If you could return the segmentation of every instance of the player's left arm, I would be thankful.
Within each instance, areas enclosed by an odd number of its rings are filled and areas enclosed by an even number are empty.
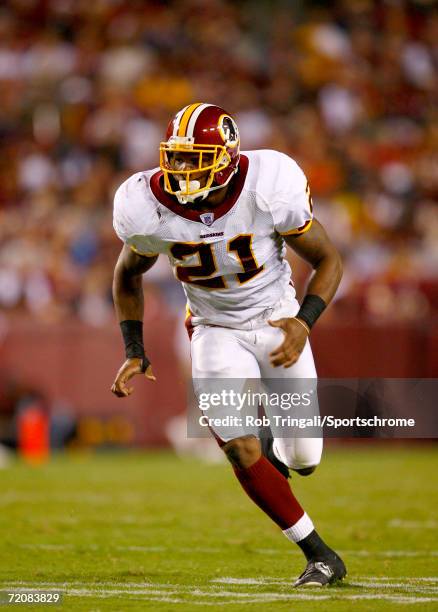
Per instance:
[[[315,218],[309,230],[302,234],[282,236],[286,242],[299,256],[312,265],[314,272],[308,286],[306,295],[297,316],[269,322],[271,326],[280,328],[286,333],[283,343],[269,355],[273,366],[290,367],[297,361],[304,347],[311,328],[323,311],[333,298],[339,285],[342,275],[342,261],[339,253],[331,241],[322,225]]]
[[[342,262],[340,254],[329,238],[323,226],[314,218],[312,224],[308,231],[302,234],[284,236],[285,241],[299,256],[310,264],[315,271],[311,279],[307,289],[307,295],[317,295],[325,302],[326,306],[330,303],[334,296],[341,280],[342,276]]]

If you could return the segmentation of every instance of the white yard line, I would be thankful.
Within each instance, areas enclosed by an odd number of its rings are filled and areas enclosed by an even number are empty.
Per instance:
[[[115,546],[114,548],[117,550],[125,551],[142,552],[165,552],[170,549],[166,548],[168,547],[160,546],[152,546],[146,547],[142,546],[138,546],[132,545],[134,546]]]
[[[165,601],[171,603],[189,603],[193,605],[213,605],[207,599],[216,599],[215,604],[246,603],[254,603],[278,601],[302,601],[340,600],[373,600],[388,601],[403,604],[427,603],[438,601],[438,597],[427,597],[423,596],[381,593],[346,594],[339,591],[316,593],[291,592],[287,593],[275,591],[271,592],[259,593],[248,591],[232,591],[216,590],[218,584],[225,584],[239,586],[256,586],[261,584],[267,586],[275,581],[269,579],[241,578],[222,577],[214,580],[212,588],[197,588],[193,585],[163,584],[146,582],[138,583],[116,583],[104,582],[97,585],[82,585],[80,581],[57,583],[50,582],[44,583],[38,583],[38,588],[52,588],[65,589],[65,596],[80,597],[110,598],[123,595],[129,598],[139,598],[143,601]],[[350,584],[364,588],[398,588],[400,584],[403,588],[409,585],[397,582],[393,584],[377,582],[361,582]],[[35,583],[20,581],[11,581],[1,587],[3,589],[20,590],[26,588],[35,588]],[[284,586],[291,586],[289,581],[279,582]]]
[[[438,594],[438,585],[424,583],[415,585],[415,580],[410,580],[410,582],[395,582],[388,579],[384,582],[372,579],[372,577],[364,577],[358,581],[350,581],[347,576],[345,587],[361,587],[367,589],[397,589],[410,591],[414,590],[417,592],[431,595]],[[285,579],[281,580],[277,579],[261,578],[241,578],[223,577],[210,581],[215,584],[223,584],[241,586],[266,586],[271,585],[292,586],[292,579]],[[397,577],[392,580],[399,580]]]
[[[184,554],[188,553],[211,554],[224,554],[224,548],[214,547],[178,547],[130,545],[125,545],[105,546],[89,544],[86,546],[67,543],[61,544],[42,544],[22,544],[18,546],[22,548],[40,550],[73,550],[77,549],[86,550],[115,550],[131,552],[145,552],[143,553],[166,552],[179,553]],[[411,558],[420,557],[438,557],[438,550],[382,550],[378,551],[364,550],[342,550],[338,551],[344,556],[399,558],[407,557]],[[300,551],[295,549],[283,550],[264,548],[254,548],[248,552],[266,555],[275,555],[279,556],[286,555],[301,555]]]
[[[420,550],[416,551],[408,550],[382,550],[378,551],[360,550],[341,550],[340,552],[346,556],[352,556],[367,557],[371,556],[382,557],[395,557],[393,558],[402,557],[434,557],[438,556],[438,550]]]
[[[361,577],[355,576],[355,578],[364,583],[371,584],[375,584],[379,586],[386,587],[388,583],[398,586],[412,587],[412,585],[415,581],[422,582],[426,581],[431,582],[436,582],[437,578],[422,577],[418,578],[412,577],[406,577],[402,578],[397,576],[391,577],[359,576]],[[219,577],[210,581],[213,583],[225,584],[248,585],[277,584],[289,585],[292,579],[281,579],[274,577],[252,578]],[[347,580],[348,584],[353,584],[349,581],[347,575]],[[406,582],[396,582],[395,581],[405,580]]]
[[[317,601],[328,600],[381,600],[405,604],[426,603],[438,601],[438,597],[423,597],[381,594],[363,594],[351,595],[336,593],[332,594],[328,593],[320,594],[271,592],[265,593],[224,591],[218,592],[213,592],[197,589],[188,591],[151,589],[106,589],[71,588],[66,591],[65,596],[82,597],[109,598],[121,595],[136,598],[143,595],[142,600],[159,600],[176,603],[208,604],[208,602],[200,602],[198,598],[226,599],[225,604],[246,602],[292,601],[309,600]],[[190,596],[198,599],[187,599]],[[177,597],[169,597],[172,595]]]
[[[66,592],[66,596],[84,596],[102,598],[108,598],[117,595],[127,595],[134,598],[143,595],[164,598],[168,601],[172,599],[168,595],[181,595],[185,597],[178,600],[182,603],[208,603],[196,601],[201,598],[227,599],[224,603],[231,604],[234,597],[234,603],[249,602],[288,601],[311,600],[317,601],[326,600],[381,600],[407,604],[437,602],[438,597],[425,597],[379,594],[345,595],[339,593],[335,594],[323,594],[319,595],[300,593],[292,593],[288,594],[277,592],[263,593],[226,591],[217,593],[199,590],[189,591],[166,591],[150,589],[143,589],[131,590],[127,589],[107,590],[71,589]],[[191,596],[196,599],[187,599]]]
[[[438,594],[438,586],[417,585],[397,582],[365,581],[348,581],[348,586],[359,587],[376,590],[379,589],[392,589],[410,591],[414,591],[431,595]]]
[[[354,577],[356,581],[351,581],[347,578],[344,586],[358,585],[375,588],[412,588],[417,586],[434,589],[438,587],[438,577],[383,576],[363,575]],[[276,577],[268,577],[258,578],[252,577],[238,578],[225,576],[210,580],[211,588],[219,589],[221,584],[244,586],[278,585],[286,587],[291,586],[294,577],[280,579]],[[166,583],[145,581],[135,582],[116,582],[108,580],[95,583],[85,583],[87,587],[106,588],[123,588],[127,589],[150,588],[171,589],[176,588],[189,590],[197,587],[193,585],[186,585],[175,583]],[[69,588],[84,586],[84,581],[77,580],[60,582],[46,581],[33,582],[18,580],[0,583],[2,589],[9,587],[22,588],[58,588],[62,587]]]
[[[438,526],[438,522],[434,520],[416,521],[405,520],[396,518],[391,520],[387,523],[388,527],[407,529],[436,529]]]
[[[391,577],[387,576],[369,576],[363,575],[365,576],[355,576],[360,580],[388,581],[395,580],[413,581],[426,582],[434,582],[438,583],[438,576],[429,576],[425,577],[421,576],[395,576]]]
[[[68,549],[73,550],[75,547],[71,544],[20,544],[20,548],[30,549],[45,550],[54,551],[58,550],[63,551]]]

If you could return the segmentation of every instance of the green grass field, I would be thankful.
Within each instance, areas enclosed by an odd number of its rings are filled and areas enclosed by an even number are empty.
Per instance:
[[[407,609],[411,606],[420,611],[438,610],[438,562],[437,519],[438,496],[436,486],[437,448],[416,446],[404,447],[389,445],[328,448],[320,468],[309,478],[292,477],[294,491],[327,541],[342,554],[350,573],[342,586],[325,589],[293,590],[291,583],[305,566],[301,554],[244,495],[227,465],[206,465],[194,460],[180,460],[167,453],[128,453],[57,457],[44,468],[30,468],[18,462],[0,472],[0,590],[29,588],[40,589],[59,588],[64,594],[63,605],[52,609],[73,610],[167,610],[184,611],[221,609],[239,612],[250,608],[254,610],[334,611]],[[42,606],[25,605],[19,608],[42,610]]]

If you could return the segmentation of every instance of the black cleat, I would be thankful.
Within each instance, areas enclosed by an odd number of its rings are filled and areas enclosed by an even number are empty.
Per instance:
[[[337,583],[343,579],[347,573],[345,565],[342,560],[334,551],[332,556],[323,560],[317,561],[309,561],[304,571],[294,583],[294,587],[321,587]]]
[[[278,459],[275,454],[273,448],[273,438],[269,428],[262,428],[261,431],[260,440],[262,452],[263,454],[271,463],[286,479],[290,478],[290,474],[288,466]],[[262,435],[267,434],[269,435]]]

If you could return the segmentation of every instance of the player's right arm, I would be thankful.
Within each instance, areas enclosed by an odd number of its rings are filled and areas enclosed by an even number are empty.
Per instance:
[[[122,249],[115,268],[113,283],[113,298],[117,317],[123,333],[127,358],[119,370],[111,390],[118,397],[126,397],[132,393],[133,388],[125,386],[131,378],[137,374],[144,374],[149,380],[155,380],[149,360],[145,357],[140,356],[143,350],[144,355],[142,328],[144,305],[144,300],[142,282],[142,275],[150,269],[157,260],[157,256],[146,256],[135,253],[126,243]],[[147,365],[146,370],[143,365]]]

